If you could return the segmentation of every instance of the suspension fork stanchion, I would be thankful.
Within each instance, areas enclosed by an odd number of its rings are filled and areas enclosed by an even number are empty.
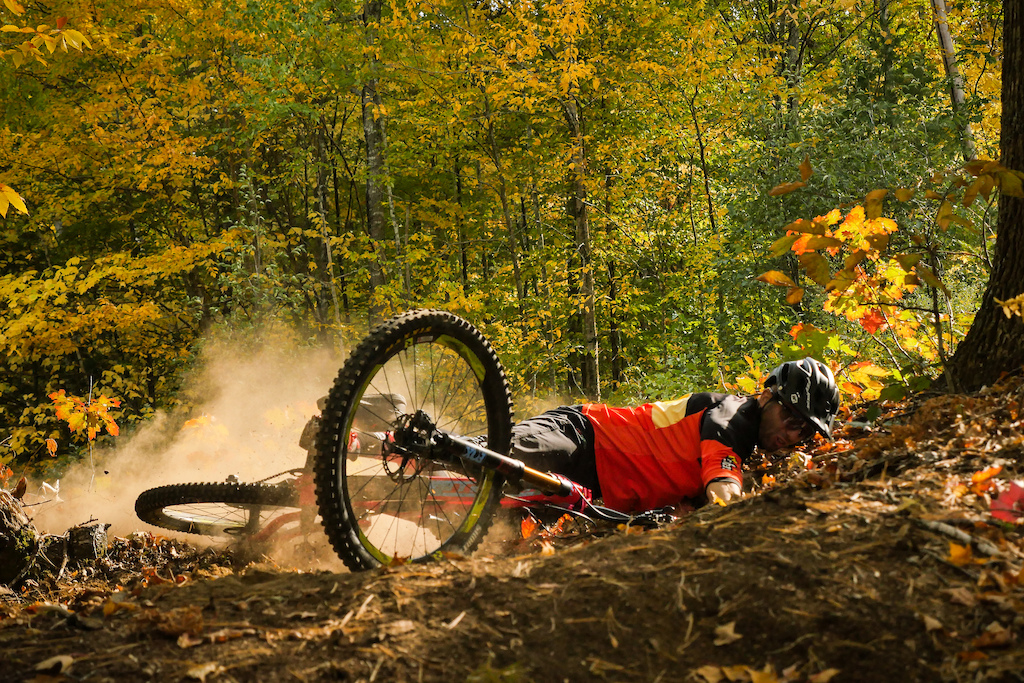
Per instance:
[[[549,495],[568,495],[573,491],[569,485],[547,473],[526,466],[522,461],[490,450],[472,442],[444,432],[436,432],[434,436],[434,452],[439,452],[449,459],[460,458],[474,462],[485,468],[497,471],[507,480],[514,483],[525,482]]]

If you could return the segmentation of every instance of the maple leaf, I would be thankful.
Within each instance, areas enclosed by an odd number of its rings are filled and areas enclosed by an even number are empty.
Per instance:
[[[991,501],[990,510],[993,517],[1000,520],[1015,523],[1020,522],[1024,517],[1024,487],[1014,481],[1008,490],[1004,492],[997,498]]]
[[[872,310],[860,317],[858,321],[863,328],[870,334],[874,334],[880,329],[886,325],[885,315],[877,308]]]

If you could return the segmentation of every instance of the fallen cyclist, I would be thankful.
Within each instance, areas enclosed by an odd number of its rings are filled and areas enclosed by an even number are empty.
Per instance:
[[[621,512],[636,513],[685,504],[687,500],[730,501],[743,493],[741,469],[756,447],[766,454],[796,445],[819,433],[830,439],[841,396],[832,373],[825,364],[809,357],[783,363],[770,373],[760,394],[749,397],[712,393],[695,393],[672,401],[650,403],[634,407],[618,408],[603,404],[587,404],[559,407],[514,425],[510,455],[530,467],[564,476],[574,491],[557,502],[571,509],[581,509],[583,499],[602,498],[605,506]]]

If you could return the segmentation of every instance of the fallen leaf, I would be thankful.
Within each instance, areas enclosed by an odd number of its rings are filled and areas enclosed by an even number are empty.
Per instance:
[[[186,649],[200,645],[204,642],[203,638],[191,634],[186,632],[179,635],[176,642],[179,648]]]
[[[979,637],[972,640],[972,646],[977,649],[997,647],[1002,647],[1010,644],[1014,638],[1011,630],[1004,627],[998,622],[992,622]]]
[[[417,622],[410,620],[400,620],[384,625],[380,630],[381,636],[397,636],[414,631],[417,627]]]
[[[808,683],[827,683],[835,676],[840,673],[840,669],[829,668],[808,677]]]
[[[986,654],[980,651],[975,650],[973,651],[966,651],[960,652],[957,656],[959,660],[964,662],[975,661],[988,658]]]
[[[956,566],[964,566],[972,564],[982,564],[987,561],[982,558],[974,558],[971,546],[962,546],[950,541],[950,555],[945,559]]]
[[[990,509],[992,516],[1000,520],[1015,523],[1024,520],[1024,487],[1015,481],[1011,484],[1010,488],[991,502]]]
[[[44,673],[50,675],[58,675],[69,671],[74,661],[72,657],[67,655],[57,655],[44,660],[38,663],[33,669],[37,672]]]
[[[742,635],[735,633],[735,622],[728,622],[730,623],[715,628],[715,635],[714,646],[722,646],[736,641],[742,638]]]
[[[764,670],[760,671],[751,669],[749,672],[751,683],[779,683],[778,677],[769,665]]]
[[[966,588],[962,587],[955,587],[957,588],[945,589],[940,592],[948,594],[952,602],[969,607],[973,607],[977,604],[977,600],[974,594]]]
[[[703,678],[706,683],[719,683],[723,680],[724,675],[720,667],[709,665],[698,668],[692,672]]]
[[[943,626],[940,621],[932,617],[927,615],[923,615],[923,619],[925,626],[927,632],[942,630]]]
[[[722,666],[722,672],[727,679],[731,682],[750,681],[750,667],[743,665],[738,665],[734,666]]]
[[[186,672],[186,677],[205,683],[207,676],[214,675],[222,672],[226,669],[216,662],[210,662],[205,664],[194,666]]]

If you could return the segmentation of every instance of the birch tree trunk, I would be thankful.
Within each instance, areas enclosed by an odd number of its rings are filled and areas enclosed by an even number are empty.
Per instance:
[[[952,106],[954,113],[961,113],[964,107],[965,98],[963,87],[963,80],[957,65],[956,50],[948,25],[945,0],[931,0],[944,66],[950,85]],[[970,161],[976,159],[976,153],[972,130],[970,124],[965,122],[961,131],[961,140],[965,161]],[[1003,73],[1007,74],[1004,61]]]

